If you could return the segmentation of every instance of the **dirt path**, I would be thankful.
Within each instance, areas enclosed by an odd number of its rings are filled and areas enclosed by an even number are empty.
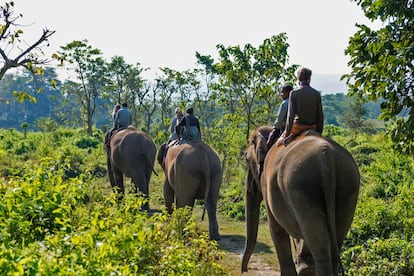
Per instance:
[[[244,237],[240,238],[241,237],[227,236],[223,236],[221,240],[218,242],[220,249],[226,252],[228,259],[231,259],[235,262],[241,263],[244,245]],[[277,276],[281,275],[273,267],[266,263],[262,261],[259,254],[253,254],[249,262],[248,269],[250,270],[246,273],[241,274],[241,272],[236,273],[235,271],[231,272],[235,275],[244,275],[242,276],[248,275],[273,276]]]
[[[217,213],[221,240],[218,241],[219,249],[225,252],[226,256],[220,263],[226,270],[233,275],[238,276],[258,275],[263,276],[276,276],[280,275],[279,271],[277,270],[278,266],[277,258],[268,228],[267,223],[262,223],[259,225],[258,238],[254,253],[253,253],[248,264],[248,272],[241,274],[241,263],[245,242],[245,222],[236,220],[225,216],[223,214]],[[199,227],[204,231],[208,231],[208,220],[200,221],[201,213],[201,208],[195,208],[195,219]]]

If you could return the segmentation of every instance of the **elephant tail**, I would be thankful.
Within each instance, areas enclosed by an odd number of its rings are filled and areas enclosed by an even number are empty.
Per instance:
[[[335,202],[336,194],[336,187],[335,174],[333,166],[332,153],[329,149],[328,145],[324,145],[321,153],[322,175],[322,186],[326,204],[327,224],[329,232],[331,243],[332,264],[335,272],[338,265],[341,267],[341,263],[339,253],[339,251],[336,234],[336,206]]]
[[[211,183],[211,170],[210,165],[207,154],[204,154],[204,159],[203,164],[205,164],[204,173],[205,182],[206,186],[204,197],[204,203],[202,216],[202,220],[203,222],[204,218],[206,210],[206,205],[208,201],[209,195],[210,197]]]

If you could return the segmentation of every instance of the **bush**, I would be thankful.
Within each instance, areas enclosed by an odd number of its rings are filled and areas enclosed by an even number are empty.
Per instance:
[[[370,239],[362,246],[357,246],[349,249],[343,252],[343,258],[346,264],[344,267],[347,275],[414,275],[414,242],[396,238],[391,238],[389,239]]]

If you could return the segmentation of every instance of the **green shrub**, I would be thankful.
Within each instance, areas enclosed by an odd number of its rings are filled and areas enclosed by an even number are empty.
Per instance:
[[[144,202],[144,198],[137,198],[135,194],[127,195],[122,203],[117,203],[112,192],[106,198],[93,196],[94,201],[86,200],[88,193],[94,192],[91,179],[84,174],[69,180],[64,177],[66,163],[62,164],[52,158],[44,158],[38,165],[26,171],[23,177],[1,182],[0,195],[0,270],[3,275],[174,275],[225,275],[224,270],[216,263],[222,258],[222,254],[217,248],[217,243],[208,240],[207,235],[198,232],[189,209],[179,209],[171,216],[161,212],[150,216],[145,212],[139,211]]]
[[[414,241],[408,241],[396,238],[392,238],[388,239],[370,239],[362,246],[356,246],[343,252],[344,268],[346,272],[346,275],[414,275]]]
[[[102,141],[97,139],[98,138],[88,136],[84,136],[77,139],[76,139],[74,144],[79,148],[83,149],[88,148],[97,148],[98,145],[102,144]]]

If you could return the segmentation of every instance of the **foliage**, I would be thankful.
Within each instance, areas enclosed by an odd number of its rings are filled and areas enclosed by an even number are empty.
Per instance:
[[[104,154],[101,147],[96,150],[91,142],[89,148],[75,147],[77,141],[95,141],[90,137],[81,137],[72,139],[80,134],[74,130],[58,130],[54,133],[45,133],[45,138],[55,137],[51,139],[38,139],[44,135],[37,133],[29,133],[27,139],[37,139],[35,147],[27,151],[31,158],[31,166],[20,166],[20,177],[15,177],[11,174],[6,178],[0,178],[0,271],[6,275],[109,275],[113,274],[126,275],[138,274],[143,275],[194,275],[198,273],[205,275],[227,275],[217,263],[223,256],[217,248],[217,243],[208,240],[207,234],[198,231],[188,209],[176,211],[172,216],[162,213],[155,213],[150,216],[139,210],[145,200],[129,193],[121,204],[117,203],[112,193],[102,196],[102,187],[96,186],[93,175],[86,166],[79,170],[79,175],[67,179],[67,170],[74,166],[71,160],[77,155],[78,163],[86,163],[87,155],[94,154],[92,158],[104,160]],[[4,143],[0,143],[0,157],[4,151],[14,150],[16,142],[24,135],[14,130],[8,131],[0,130],[0,137]],[[39,156],[38,149],[45,143],[53,147],[54,158]]]
[[[381,118],[391,122],[388,133],[394,142],[394,147],[407,153],[414,152],[414,97],[414,88],[412,76],[414,71],[414,24],[414,12],[413,1],[397,0],[383,0],[379,1],[363,0],[353,0],[361,6],[367,17],[372,20],[379,20],[385,23],[383,27],[375,31],[364,25],[357,25],[359,29],[350,40],[345,53],[351,57],[349,64],[352,68],[351,72],[343,77],[347,79],[350,93],[369,100],[383,99],[381,106]]]
[[[414,249],[414,243],[411,241],[404,240],[397,238],[392,238],[388,239],[369,239],[366,244],[360,246],[356,246],[348,250],[343,253],[343,258],[346,264],[344,267],[348,275],[412,275],[414,271],[413,263]]]
[[[0,20],[2,21],[0,24],[0,54],[1,58],[0,63],[0,80],[3,78],[7,71],[13,68],[25,68],[31,73],[39,75],[43,74],[43,69],[41,65],[43,65],[48,61],[42,58],[43,55],[42,48],[47,45],[49,39],[56,31],[51,31],[46,28],[43,31],[42,35],[33,43],[27,43],[27,41],[23,40],[23,31],[20,27],[25,25],[17,22],[24,16],[21,14],[16,15],[14,8],[15,8],[14,1],[9,1],[4,3],[0,7]],[[26,92],[17,92],[16,90],[15,95],[21,103],[26,99],[33,101],[37,101]]]
[[[414,273],[414,266],[412,261],[414,257],[413,243],[414,231],[414,194],[413,190],[414,180],[414,161],[412,157],[393,151],[391,143],[379,135],[372,137],[367,135],[360,136],[358,141],[352,146],[351,152],[359,152],[370,162],[359,162],[362,179],[362,183],[359,200],[351,229],[345,241],[343,256],[344,267],[349,275],[410,275]],[[365,153],[360,150],[364,149]]]
[[[246,141],[251,130],[258,126],[270,121],[269,114],[275,114],[275,99],[279,98],[278,96],[280,89],[285,83],[293,81],[293,75],[296,65],[288,66],[288,56],[287,52],[288,46],[286,34],[283,33],[264,40],[264,42],[256,48],[249,44],[243,45],[245,47],[217,45],[219,60],[214,63],[211,58],[197,54],[198,62],[205,65],[207,70],[217,76],[218,82],[210,85],[214,92],[213,96],[220,100],[228,112],[234,115],[232,123],[234,127],[241,127],[245,130]]]
[[[90,44],[89,46],[87,39],[82,41],[73,41],[61,47],[62,51],[57,53],[60,56],[56,56],[69,70],[73,70],[75,72],[77,79],[82,83],[78,84],[70,81],[66,86],[66,92],[75,94],[79,97],[84,117],[86,118],[87,128],[88,135],[92,135],[93,120],[92,119],[95,112],[97,101],[107,81],[107,65],[102,57],[102,52],[98,49],[94,49]]]

